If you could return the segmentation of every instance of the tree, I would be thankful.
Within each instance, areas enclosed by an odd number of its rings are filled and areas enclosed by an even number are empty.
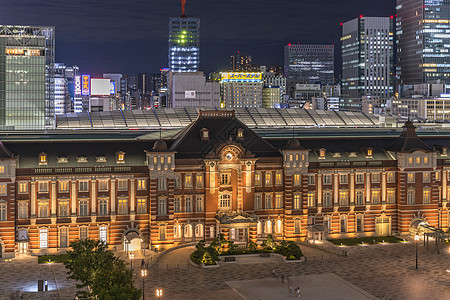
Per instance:
[[[274,240],[272,235],[268,235],[266,239],[263,241],[262,246],[269,250],[273,251],[272,252],[276,249],[277,245],[277,244]]]
[[[82,240],[76,240],[70,243],[72,250],[68,251],[69,259],[64,264],[68,270],[69,278],[81,282],[76,285],[78,290],[77,295],[82,298],[113,299],[139,299],[141,292],[133,287],[131,274],[123,261],[114,256],[113,252],[107,249],[106,243],[97,240],[87,239]],[[112,292],[105,291],[113,291],[119,295],[124,295],[124,298],[113,296]]]
[[[251,241],[250,243],[249,241],[248,247],[251,252],[256,252],[257,246],[257,244],[255,242]]]
[[[211,265],[215,264],[215,260],[213,258],[210,254],[209,251],[205,251],[202,258],[201,262],[206,265]]]

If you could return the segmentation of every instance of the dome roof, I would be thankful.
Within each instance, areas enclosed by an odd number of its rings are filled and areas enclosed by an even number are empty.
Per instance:
[[[299,143],[298,139],[292,138],[293,139],[289,139],[288,143],[287,141],[286,149],[291,150],[301,149],[300,142]]]
[[[154,144],[152,150],[156,152],[164,152],[169,150],[165,141],[161,140],[157,140]]]

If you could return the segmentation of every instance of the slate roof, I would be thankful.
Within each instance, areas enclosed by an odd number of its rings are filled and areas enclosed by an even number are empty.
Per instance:
[[[413,152],[417,150],[422,150],[427,152],[432,151],[432,148],[429,146],[421,139],[417,135],[415,129],[416,128],[411,121],[408,120],[403,127],[403,131],[401,135],[385,149],[394,152],[405,152],[409,153]]]

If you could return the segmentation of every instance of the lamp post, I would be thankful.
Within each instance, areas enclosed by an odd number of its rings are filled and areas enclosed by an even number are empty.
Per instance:
[[[418,269],[418,244],[419,236],[417,235],[415,235],[415,242],[416,258],[416,269]]]
[[[131,252],[129,255],[130,261],[130,272],[132,272],[133,268],[132,269],[132,264],[134,257],[134,253]]]
[[[145,298],[145,278],[147,275],[147,269],[144,267],[145,268],[141,269],[141,273],[143,285],[142,295],[143,295],[142,299],[144,300]]]
[[[157,299],[160,299],[163,295],[163,290],[161,289],[157,289],[156,291],[156,295]]]

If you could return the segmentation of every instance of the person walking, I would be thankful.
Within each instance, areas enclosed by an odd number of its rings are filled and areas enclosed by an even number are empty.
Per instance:
[[[282,272],[280,278],[281,276],[281,283],[284,284],[285,278],[284,272],[283,274]]]

